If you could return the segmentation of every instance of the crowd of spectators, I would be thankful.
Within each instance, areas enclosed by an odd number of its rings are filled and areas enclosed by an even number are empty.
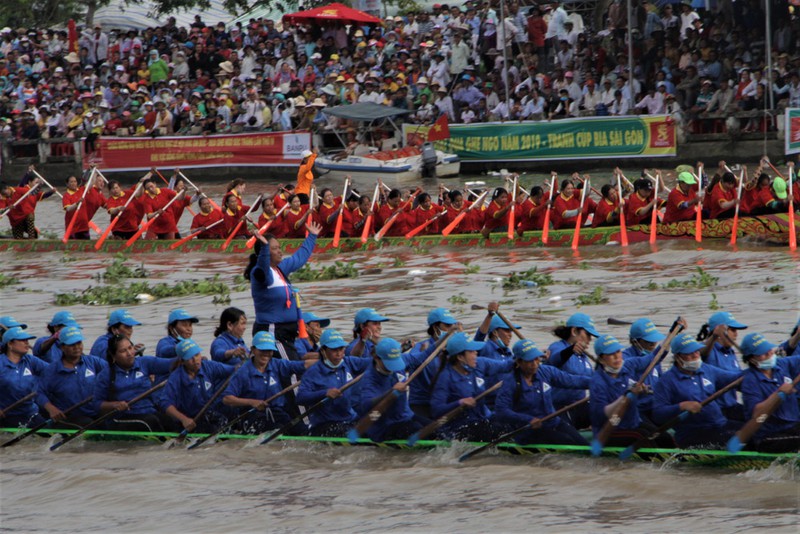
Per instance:
[[[760,0],[718,0],[716,10],[695,10],[688,1],[680,4],[632,0],[633,73],[629,72],[627,2],[612,0],[601,28],[591,31],[591,21],[567,12],[569,7],[557,1],[528,6],[505,3],[502,20],[498,3],[469,0],[464,4],[434,5],[432,9],[385,18],[382,26],[348,26],[335,22],[304,26],[259,19],[227,26],[223,23],[208,25],[198,16],[190,27],[178,27],[173,17],[162,27],[118,31],[97,25],[78,29],[78,51],[70,51],[66,31],[26,28],[0,30],[0,134],[17,139],[83,137],[90,151],[98,135],[136,136],[304,129],[318,131],[338,126],[333,118],[325,115],[326,107],[357,102],[374,102],[409,110],[407,121],[429,124],[445,113],[451,123],[540,120],[591,115],[670,114],[683,125],[695,128],[709,114],[723,115],[770,106],[767,79],[771,77],[774,107],[800,105],[800,49],[798,25],[785,0],[773,1],[772,72],[765,72],[765,13]],[[771,123],[757,117],[742,125],[745,129],[769,128]]]

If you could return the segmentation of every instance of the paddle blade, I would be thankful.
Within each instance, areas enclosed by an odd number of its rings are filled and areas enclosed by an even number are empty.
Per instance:
[[[789,247],[791,251],[795,251],[797,248],[796,223],[795,218],[793,201],[790,199],[788,212],[789,216]]]
[[[80,205],[75,211],[73,215],[62,239],[62,243],[66,244],[71,236],[77,217],[78,213],[80,209]]]
[[[419,433],[413,433],[407,440],[407,445],[409,446],[413,446],[419,441],[420,437],[419,438]]]
[[[593,439],[590,445],[590,450],[592,455],[595,456],[600,456],[603,450],[603,445],[597,438]]]
[[[508,239],[514,239],[515,223],[515,205],[512,205],[509,213],[508,228],[507,235]]]
[[[222,250],[226,250],[230,244],[234,237],[239,231],[241,227],[244,222],[244,220],[240,220],[239,222],[234,229],[230,234],[224,243],[222,247]]]
[[[733,221],[732,232],[730,242],[731,245],[736,245],[738,229],[738,213],[736,213]]]
[[[649,242],[652,244],[656,244],[657,234],[657,225],[658,221],[657,216],[657,208],[653,207],[651,219],[650,232]]]
[[[572,243],[572,250],[577,250],[579,245],[581,227],[582,223],[582,210],[578,215]]]
[[[543,244],[547,244],[549,237],[550,215],[550,210],[549,207],[546,211],[544,220],[541,240]]]
[[[630,458],[634,453],[635,452],[635,448],[632,444],[619,453],[619,459],[622,460],[626,460]]]
[[[99,235],[103,233],[102,232],[100,228],[92,221],[89,221],[89,225],[90,229]]]
[[[698,243],[702,242],[702,209],[701,205],[698,205],[696,211],[695,234],[695,239]]]
[[[373,215],[369,214],[367,217],[361,237],[362,244],[365,244],[367,242],[371,226]]]
[[[98,240],[95,245],[95,250],[99,250],[106,239],[113,229],[119,217],[115,217],[110,223],[109,225]]]
[[[358,432],[355,428],[353,428],[348,431],[347,436],[348,439],[351,444],[356,444],[360,436]]]
[[[624,210],[620,208],[620,238],[621,246],[625,247],[629,246],[626,223],[625,219]]]
[[[735,454],[739,452],[744,448],[744,445],[736,434],[735,436],[731,437],[727,444],[727,448],[728,452]]]
[[[466,210],[464,210],[458,214],[454,220],[442,231],[442,235],[446,237],[454,230],[463,219],[466,215]]]

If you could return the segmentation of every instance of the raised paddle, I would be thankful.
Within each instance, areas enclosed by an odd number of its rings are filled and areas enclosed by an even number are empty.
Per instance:
[[[91,428],[96,426],[107,420],[122,410],[115,408],[114,409],[94,420],[74,433],[68,436],[61,441],[51,446],[49,451],[54,451],[56,450],[65,444],[75,439]],[[164,380],[139,395],[128,401],[125,402],[130,406],[140,401],[153,393],[166,386],[166,380]]]
[[[184,179],[195,191],[200,192],[200,189],[192,182],[189,179],[182,171],[178,171],[178,175]],[[203,193],[201,195],[206,197],[214,208],[221,211],[220,207],[214,200]]]
[[[292,428],[299,423],[310,414],[324,406],[330,399],[327,395],[326,396],[306,410],[305,413],[298,415],[289,422],[259,442],[259,445],[263,445],[272,441]],[[343,385],[339,390],[342,393],[360,381],[363,377],[365,373],[362,373]]]
[[[139,182],[139,183],[120,211],[115,215],[106,229],[97,241],[95,245],[95,250],[99,250],[104,242],[111,233],[113,229],[121,217],[124,211],[136,197],[140,190],[143,186],[143,182]]]
[[[480,447],[461,455],[458,459],[460,463],[500,443],[508,440],[523,431],[531,429],[531,422],[512,431],[505,433],[494,440]],[[588,401],[588,396],[565,406],[542,418],[537,420],[538,423],[542,423],[554,418]]]
[[[375,235],[375,240],[378,241],[382,239],[400,216],[404,214],[406,207],[412,205],[414,200],[422,191],[422,189],[418,187],[403,204],[400,205],[384,223],[382,227]]]
[[[276,214],[274,218],[268,221],[258,229],[258,233],[263,236],[271,226],[278,218],[290,205],[285,203]],[[253,236],[247,240],[246,244],[246,248],[252,249],[257,237]]]
[[[407,440],[407,445],[411,446],[415,445],[418,441],[427,437],[456,417],[469,407],[462,404],[440,417],[410,436]],[[503,385],[503,381],[500,381],[473,398],[476,402],[497,390]]]
[[[84,190],[80,199],[76,206],[74,212],[66,229],[62,242],[67,243],[75,225],[79,213],[94,177],[96,170],[93,166],[89,178],[84,186]]]
[[[652,209],[651,215],[650,232],[649,242],[652,246],[655,244],[657,239],[658,219],[657,217],[658,213],[658,198],[660,179],[660,172],[654,180],[654,203]]]
[[[39,188],[37,184],[37,186],[29,188],[29,190],[20,197],[15,203],[8,207],[0,209],[0,218],[2,218],[5,214],[9,212],[16,207],[29,196]]]
[[[416,227],[407,233],[405,235],[406,239],[409,239],[417,235],[434,222],[442,217],[447,213],[447,208],[433,217],[427,220],[422,224]]]
[[[209,399],[191,421],[196,424],[203,416],[206,412],[227,387],[234,376],[241,367],[241,362]],[[175,443],[182,443],[185,438],[190,432],[185,427],[175,439]]]
[[[621,178],[619,174],[617,174],[617,181],[619,200],[619,207],[620,211],[619,215],[620,223],[620,236],[621,246],[625,247],[629,246],[627,231],[627,227],[625,218],[624,207],[624,200],[622,187]]]
[[[29,429],[25,432],[4,443],[0,447],[7,447],[12,446],[27,437],[36,433],[37,431],[50,425],[54,422],[54,418],[50,418]],[[91,395],[63,411],[63,415],[65,416],[88,403],[93,399],[93,395]]]
[[[452,232],[469,212],[477,207],[480,207],[483,201],[488,193],[488,191],[484,191],[471,205],[465,208],[462,208],[461,212],[457,215],[451,223],[442,231],[442,236],[447,237]]]
[[[545,213],[542,235],[542,243],[546,245],[548,243],[549,235],[550,218],[551,212],[552,202],[554,194],[556,183],[556,174],[552,172],[551,177],[551,184],[548,201],[547,207]]]
[[[595,456],[599,456],[605,444],[613,432],[620,423],[631,404],[636,397],[632,390],[639,388],[644,382],[650,374],[655,366],[659,364],[662,359],[666,354],[672,340],[683,328],[680,316],[673,325],[668,335],[635,385],[630,388],[628,392],[619,397],[613,404],[614,408],[611,414],[606,422],[591,442],[591,453]]]
[[[63,198],[63,195],[59,192],[39,173],[34,169],[31,169],[31,172],[36,176],[52,190],[55,194],[61,198]]]
[[[181,246],[204,232],[224,222],[224,220],[220,219],[211,224],[206,227],[202,227],[198,229],[194,232],[170,245],[169,249],[173,250]]]
[[[575,228],[571,247],[573,251],[577,251],[579,244],[580,237],[581,227],[583,220],[583,211],[585,203],[585,199],[587,194],[587,190],[590,188],[589,179],[587,178],[584,182],[584,186],[582,189],[581,200]]]
[[[738,229],[739,215],[740,204],[741,202],[742,190],[746,173],[744,167],[739,177],[739,182],[737,192],[737,197],[732,228],[732,232],[730,240],[730,244],[734,246],[736,245]]]
[[[518,175],[515,174],[513,180],[513,188],[511,201],[511,205],[508,216],[508,222],[507,237],[509,240],[514,239],[515,229],[515,222],[516,224],[515,215],[516,201],[518,182]]]
[[[233,230],[228,236],[222,247],[223,251],[227,249],[233,239],[239,231],[241,227],[245,222],[247,218],[258,206],[262,198],[263,194],[260,194],[256,199],[256,200],[253,204],[248,210],[241,218]]]
[[[775,390],[763,403],[763,407],[754,411],[752,417],[744,425],[727,443],[727,450],[732,453],[736,453],[740,452],[753,436],[786,399],[787,395],[783,391]],[[793,388],[797,386],[800,381],[800,373],[791,383]]]
[[[702,179],[703,169],[702,165],[699,165],[697,174],[692,173],[698,184],[698,189],[697,196],[701,199],[696,206],[695,237],[696,242],[702,242],[702,199],[704,190],[702,186]]]
[[[32,398],[36,395],[37,391],[34,391],[17,400],[7,407],[0,410],[0,418],[4,418],[6,414]]]
[[[208,440],[215,437],[229,429],[250,415],[258,411],[258,408],[254,407],[249,409],[234,419],[222,426],[214,432],[199,439],[189,446],[188,445],[187,450],[192,450]],[[269,405],[269,403],[298,387],[301,384],[299,380],[263,401],[265,405]]]
[[[383,394],[376,403],[358,422],[347,434],[347,436],[351,443],[357,442],[358,438],[365,434],[394,404],[398,397],[405,394],[391,388]],[[444,350],[449,339],[457,330],[451,329],[447,334],[438,340],[433,351],[408,377],[404,382],[407,386],[422,373],[425,367],[431,362]]]
[[[498,310],[495,313],[508,327],[520,340],[524,340],[525,337],[513,324],[503,313]]]
[[[660,175],[660,171],[657,171],[657,174],[655,178],[646,171],[645,172],[645,176],[653,182],[659,184],[659,187],[668,193],[671,193],[672,189],[665,185],[663,179]]]
[[[345,179],[341,202],[336,222],[332,245],[335,248],[339,246],[342,228],[343,224],[344,212],[346,208],[345,205],[347,200],[349,181],[350,183],[350,176],[348,175]]]
[[[361,237],[362,244],[366,244],[371,229],[372,221],[374,217],[374,210],[376,206],[377,198],[380,192],[381,183],[379,180],[376,184],[372,200],[368,214],[365,221],[364,226]]]
[[[794,210],[793,196],[794,166],[789,166],[788,195],[788,202],[789,200],[788,208],[789,230],[789,247],[791,251],[795,251],[797,248],[797,241],[796,226]]]
[[[178,193],[162,208],[158,210],[153,217],[143,223],[137,231],[125,244],[123,248],[128,248],[146,232],[158,217],[168,210],[174,202],[185,195]]]
[[[647,442],[657,438],[679,423],[687,418],[691,413],[687,410],[683,410],[677,415],[670,419],[660,426],[646,438],[638,440],[619,453],[619,457],[622,461],[627,459]],[[738,386],[743,381],[744,377],[739,377],[707,398],[700,402],[700,406],[704,407],[730,390]]]

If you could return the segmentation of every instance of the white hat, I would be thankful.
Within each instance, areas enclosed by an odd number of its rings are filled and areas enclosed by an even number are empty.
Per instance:
[[[120,72],[124,72],[124,66],[120,65],[117,65],[115,68],[115,70]]]
[[[301,158],[304,159],[311,156],[313,154],[311,150],[306,149],[301,152]]]

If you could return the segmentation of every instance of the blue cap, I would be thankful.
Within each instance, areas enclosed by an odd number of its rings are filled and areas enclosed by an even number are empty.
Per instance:
[[[182,308],[178,308],[170,312],[168,319],[168,324],[172,324],[178,321],[184,320],[188,320],[194,323],[198,323],[199,319]]]
[[[202,352],[198,344],[191,339],[183,339],[175,346],[176,355],[183,360],[187,360],[191,359]]]
[[[596,329],[594,322],[589,315],[582,313],[574,313],[567,321],[565,326],[570,327],[582,328],[595,337],[599,337],[600,335]]]
[[[272,333],[265,331],[259,331],[253,338],[252,345],[256,348],[260,350],[265,350],[278,351],[275,339]]]
[[[393,372],[397,372],[405,370],[406,365],[402,355],[402,351],[401,344],[392,338],[384,338],[378,342],[375,348],[376,353],[388,371]]]
[[[20,323],[11,316],[2,316],[0,319],[0,326],[4,328],[4,329],[8,329],[16,327],[23,329],[27,328],[27,324]]]
[[[327,318],[323,318],[318,316],[312,312],[302,312],[302,317],[303,321],[307,324],[310,322],[318,322],[323,329],[329,326],[331,322],[331,320]]]
[[[630,338],[638,340],[643,340],[647,342],[659,342],[665,339],[666,336],[660,333],[652,321],[646,318],[642,318],[635,321],[630,328]]]
[[[545,354],[540,350],[538,348],[533,340],[527,339],[522,339],[515,343],[512,350],[515,358],[524,361],[530,361],[544,356]]]
[[[670,349],[673,354],[691,354],[704,348],[706,346],[699,342],[689,333],[683,333],[675,337],[671,343]]]
[[[138,321],[134,319],[126,309],[120,309],[118,310],[114,310],[110,315],[107,325],[112,326],[119,324],[123,324],[129,326],[137,326],[143,324]]]
[[[459,332],[451,336],[447,343],[446,348],[449,355],[454,355],[459,354],[467,350],[479,351],[484,347],[485,343],[475,341],[469,338],[466,333]]]
[[[717,312],[710,317],[708,323],[710,330],[714,330],[718,326],[723,324],[730,328],[737,329],[746,329],[747,325],[739,322],[735,319],[732,313],[728,312]]]
[[[63,345],[73,345],[84,340],[84,338],[80,328],[77,324],[71,324],[66,326],[60,331],[59,336],[59,342]]]
[[[11,327],[4,332],[2,338],[2,343],[6,344],[11,341],[16,340],[24,340],[35,339],[35,336],[27,332],[22,328],[18,327]]]
[[[598,357],[604,355],[613,354],[624,349],[623,345],[613,336],[607,334],[598,337],[594,344],[594,349],[595,353]]]
[[[490,333],[499,328],[502,329],[511,330],[511,327],[501,318],[497,315],[494,315],[491,320],[488,330],[489,334]],[[520,325],[513,324],[514,328],[521,329]]]
[[[367,322],[379,322],[388,321],[389,319],[378,314],[374,309],[370,308],[363,308],[358,311],[355,316],[354,321],[355,327],[359,327]]]
[[[778,346],[770,342],[760,333],[752,333],[745,336],[740,346],[741,347],[742,355],[751,356],[760,356],[774,349]]]
[[[77,322],[71,312],[67,311],[58,311],[53,317],[49,324],[51,327],[71,325]]]
[[[334,349],[346,347],[348,344],[337,330],[333,329],[327,329],[322,332],[319,343],[321,347]]]
[[[447,325],[452,325],[458,322],[449,310],[445,308],[435,308],[429,312],[427,319],[428,326],[438,323],[443,323]]]

